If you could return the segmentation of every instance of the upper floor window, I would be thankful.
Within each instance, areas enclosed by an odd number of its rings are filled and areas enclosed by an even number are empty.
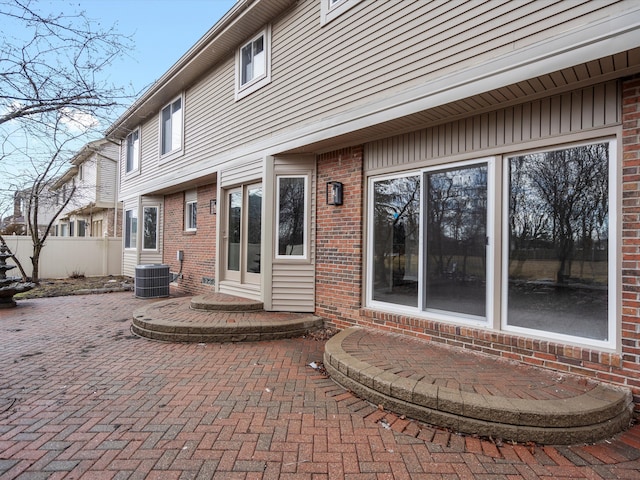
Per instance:
[[[270,69],[271,57],[270,53],[271,33],[270,26],[267,26],[262,32],[240,47],[237,56],[237,75],[236,98],[241,98],[269,83],[270,81]]]
[[[138,128],[127,136],[126,143],[126,171],[127,173],[138,170],[139,166],[140,146],[140,133]]]
[[[181,149],[182,143],[182,98],[180,97],[162,109],[161,114],[161,156],[175,151]]]
[[[321,25],[328,23],[342,14],[363,0],[322,0],[321,5]]]

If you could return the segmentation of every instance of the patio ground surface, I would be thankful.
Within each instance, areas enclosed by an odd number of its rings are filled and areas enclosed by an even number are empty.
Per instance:
[[[463,435],[403,417],[357,397],[330,379],[322,368],[326,342],[311,335],[296,338],[240,343],[173,343],[153,341],[131,334],[132,312],[157,301],[137,299],[128,292],[19,301],[18,308],[0,312],[0,479],[192,479],[219,478],[262,479],[425,479],[640,478],[640,426],[595,443],[569,446],[544,446],[487,439],[472,435]],[[358,332],[346,332],[331,339],[349,356],[362,355],[353,347]]]

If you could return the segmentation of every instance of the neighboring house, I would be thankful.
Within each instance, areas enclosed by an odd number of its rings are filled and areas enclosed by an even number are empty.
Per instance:
[[[72,166],[51,186],[56,195],[56,206],[60,209],[69,198],[68,203],[59,214],[54,224],[54,235],[65,237],[119,237],[121,232],[121,206],[117,198],[117,181],[119,146],[105,138],[86,144],[70,161]]]
[[[27,220],[27,216],[29,213],[29,206],[33,200],[32,195],[32,189],[28,188],[14,192],[13,205],[13,214],[2,219],[2,231],[6,234],[25,235],[29,234],[29,228]],[[52,186],[45,186],[39,196],[38,207],[38,230],[42,234],[55,216],[56,211],[55,202],[56,195],[52,190]]]
[[[267,310],[315,312],[337,326],[359,325],[425,338],[631,387],[640,405],[640,221],[640,3],[633,1],[512,2],[430,2],[342,0],[241,0],[158,81],[111,126],[106,136],[120,143],[120,198],[123,202],[123,274],[133,275],[138,264],[165,263],[181,274],[176,287],[192,294],[214,291],[262,300]]]

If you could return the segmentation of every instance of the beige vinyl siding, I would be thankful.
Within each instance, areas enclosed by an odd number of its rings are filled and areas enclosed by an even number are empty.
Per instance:
[[[277,311],[314,312],[315,296],[315,282],[314,271],[315,265],[310,264],[274,263],[272,275],[272,310]]]
[[[272,23],[272,83],[236,102],[234,98],[234,52],[224,61],[213,67],[212,72],[185,92],[185,154],[158,164],[158,123],[156,114],[144,124],[141,134],[142,156],[142,176],[124,179],[122,196],[127,197],[137,191],[151,191],[214,172],[223,163],[243,155],[251,144],[313,124],[315,120],[338,116],[355,108],[454,72],[477,66],[502,55],[512,54],[525,47],[606,18],[612,13],[632,6],[628,3],[602,0],[595,2],[510,1],[472,2],[453,1],[413,2],[399,0],[380,2],[361,2],[326,26],[320,28],[320,1],[309,0],[301,2]],[[499,94],[501,101],[511,101],[522,93],[504,88]],[[567,78],[549,78],[548,88],[555,88],[572,80],[570,73]],[[595,62],[587,67],[605,71],[608,66]],[[493,104],[496,98],[478,98],[479,103]]]
[[[292,156],[278,157],[274,158],[273,198],[270,199],[272,207],[272,214],[267,214],[266,220],[268,224],[267,231],[272,233],[272,241],[267,244],[271,251],[271,269],[272,275],[266,279],[270,284],[271,299],[265,302],[272,311],[288,311],[313,312],[315,308],[315,232],[311,226],[315,225],[316,193],[315,156]],[[277,189],[277,179],[278,175],[306,175],[308,179],[308,200],[307,237],[309,258],[304,260],[299,259],[275,258],[275,238],[278,234],[276,221]]]
[[[220,186],[224,188],[236,186],[244,183],[262,180],[263,167],[263,163],[262,159],[258,159],[250,161],[241,162],[221,171],[219,179]]]
[[[372,171],[456,155],[475,154],[480,151],[538,140],[616,125],[620,123],[619,84],[613,81],[607,83],[482,114],[422,130],[370,143],[365,146],[365,170]]]
[[[245,284],[240,284],[228,282],[220,282],[219,288],[219,292],[222,293],[251,299],[257,301],[262,301],[261,293],[258,286],[251,285]]]

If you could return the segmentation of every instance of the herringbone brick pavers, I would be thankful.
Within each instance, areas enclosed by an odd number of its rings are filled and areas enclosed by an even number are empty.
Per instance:
[[[640,478],[640,430],[636,427],[606,442],[588,446],[552,447],[507,444],[458,435],[404,419],[356,398],[308,365],[322,360],[324,342],[308,338],[237,344],[159,344],[130,334],[131,311],[147,301],[133,298],[130,292],[21,301],[17,309],[0,311],[0,479],[323,479],[421,479]]]

